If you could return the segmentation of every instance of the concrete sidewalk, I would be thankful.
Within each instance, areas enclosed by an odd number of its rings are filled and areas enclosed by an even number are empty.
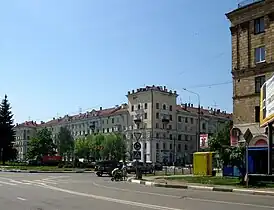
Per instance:
[[[127,179],[127,181],[135,184],[139,184],[148,186],[157,187],[169,188],[184,189],[198,190],[209,191],[228,192],[233,193],[237,193],[253,195],[259,195],[274,196],[274,188],[266,188],[258,190],[259,189],[253,188],[235,188],[231,186],[216,186],[218,185],[212,186],[207,185],[192,183],[188,183],[172,182],[163,179],[158,182],[156,182],[151,178],[157,178],[153,176],[148,180],[138,180],[132,177]],[[183,175],[179,175],[177,176],[181,176]]]

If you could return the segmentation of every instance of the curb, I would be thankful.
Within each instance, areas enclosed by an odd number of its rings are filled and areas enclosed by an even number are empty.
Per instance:
[[[15,170],[17,169],[9,170],[1,170],[0,168],[0,172],[6,172],[21,173],[94,173],[94,171],[85,171],[81,170],[77,171],[47,171],[31,170]]]
[[[234,189],[230,188],[202,186],[196,185],[174,185],[157,183],[149,181],[141,180],[137,180],[133,178],[129,178],[127,181],[135,184],[139,184],[149,186],[159,187],[166,188],[184,189],[199,190],[209,191],[222,192],[237,193],[242,194],[257,195],[274,196],[274,191],[253,190],[249,189]]]

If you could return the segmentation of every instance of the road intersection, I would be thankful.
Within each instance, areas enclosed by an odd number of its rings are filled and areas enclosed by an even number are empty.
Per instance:
[[[243,210],[274,209],[274,204],[273,197],[236,194],[216,192],[211,192],[176,189],[171,189],[151,187],[124,182],[111,182],[109,177],[105,177],[99,178],[92,174],[36,174],[14,173],[0,173],[0,209],[19,210],[70,210],[74,209],[85,210],[109,209],[113,210],[144,209],[177,210],[198,210],[202,209],[206,210],[217,209],[227,210],[233,208]]]

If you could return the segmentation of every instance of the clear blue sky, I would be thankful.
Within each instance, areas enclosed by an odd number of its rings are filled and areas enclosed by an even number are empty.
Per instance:
[[[186,0],[70,0],[9,0],[0,2],[0,61],[1,78],[0,87],[0,97],[7,93],[13,109],[16,122],[28,120],[47,120],[57,115],[77,113],[80,107],[84,110],[101,107],[108,107],[128,101],[125,96],[128,90],[136,89],[144,85],[160,85],[177,90],[182,101],[197,104],[197,97],[181,90],[185,87],[200,94],[202,103],[205,107],[212,106],[216,103],[218,108],[232,111],[232,84],[199,88],[192,86],[197,86],[231,81],[231,41],[229,27],[229,21],[225,18],[225,13],[237,7],[238,1],[200,0],[192,1]]]

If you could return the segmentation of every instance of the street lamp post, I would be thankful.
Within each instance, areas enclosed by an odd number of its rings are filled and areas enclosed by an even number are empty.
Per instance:
[[[200,140],[200,135],[201,131],[200,133],[201,127],[200,129],[201,119],[201,108],[200,99],[200,95],[197,93],[189,90],[185,88],[182,89],[197,96],[198,102],[198,130],[197,135],[196,150],[198,153],[199,149]]]

